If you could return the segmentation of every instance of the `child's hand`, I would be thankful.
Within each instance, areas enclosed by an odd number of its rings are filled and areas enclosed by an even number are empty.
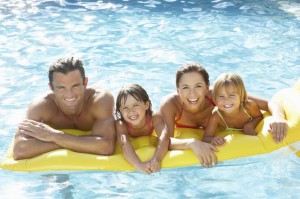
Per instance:
[[[272,136],[274,141],[277,143],[281,143],[286,136],[288,127],[287,122],[286,120],[279,118],[277,118],[277,119],[273,117],[269,127],[270,127],[268,131],[270,132]]]
[[[158,172],[161,168],[161,163],[162,162],[158,161],[155,157],[151,159],[150,162],[150,168],[152,172]]]
[[[211,144],[213,144],[215,146],[223,146],[224,145],[226,141],[223,137],[219,136],[215,136],[211,142]]]
[[[150,174],[152,173],[151,169],[151,165],[149,161],[145,162],[140,162],[136,165],[135,166],[136,170],[142,173],[146,174]]]

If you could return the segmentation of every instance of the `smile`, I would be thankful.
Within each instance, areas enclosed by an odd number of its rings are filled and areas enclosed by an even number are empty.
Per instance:
[[[198,102],[199,98],[195,99],[188,99],[189,103],[194,104],[196,104]]]
[[[233,104],[229,104],[231,105],[227,104],[222,107],[227,108],[229,108],[233,107]]]

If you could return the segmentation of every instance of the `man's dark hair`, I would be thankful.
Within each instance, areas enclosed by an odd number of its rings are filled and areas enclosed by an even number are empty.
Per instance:
[[[55,72],[59,72],[65,74],[75,70],[79,70],[83,80],[85,79],[85,71],[83,66],[83,62],[81,59],[73,57],[64,57],[66,58],[61,58],[59,59],[50,66],[49,69],[48,75],[50,84],[52,85],[53,79],[53,73]]]

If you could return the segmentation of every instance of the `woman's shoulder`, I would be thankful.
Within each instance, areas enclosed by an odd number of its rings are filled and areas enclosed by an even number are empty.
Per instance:
[[[161,101],[160,106],[173,106],[179,103],[180,102],[180,98],[178,94],[175,92],[170,94],[169,94],[163,97]]]

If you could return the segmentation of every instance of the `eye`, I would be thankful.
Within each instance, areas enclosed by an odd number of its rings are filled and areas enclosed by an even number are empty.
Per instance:
[[[223,99],[224,97],[225,96],[222,95],[218,96],[218,98]]]
[[[63,91],[64,89],[64,87],[58,87],[56,88],[60,91]]]
[[[189,87],[186,86],[182,87],[182,89],[189,89],[187,88]]]

